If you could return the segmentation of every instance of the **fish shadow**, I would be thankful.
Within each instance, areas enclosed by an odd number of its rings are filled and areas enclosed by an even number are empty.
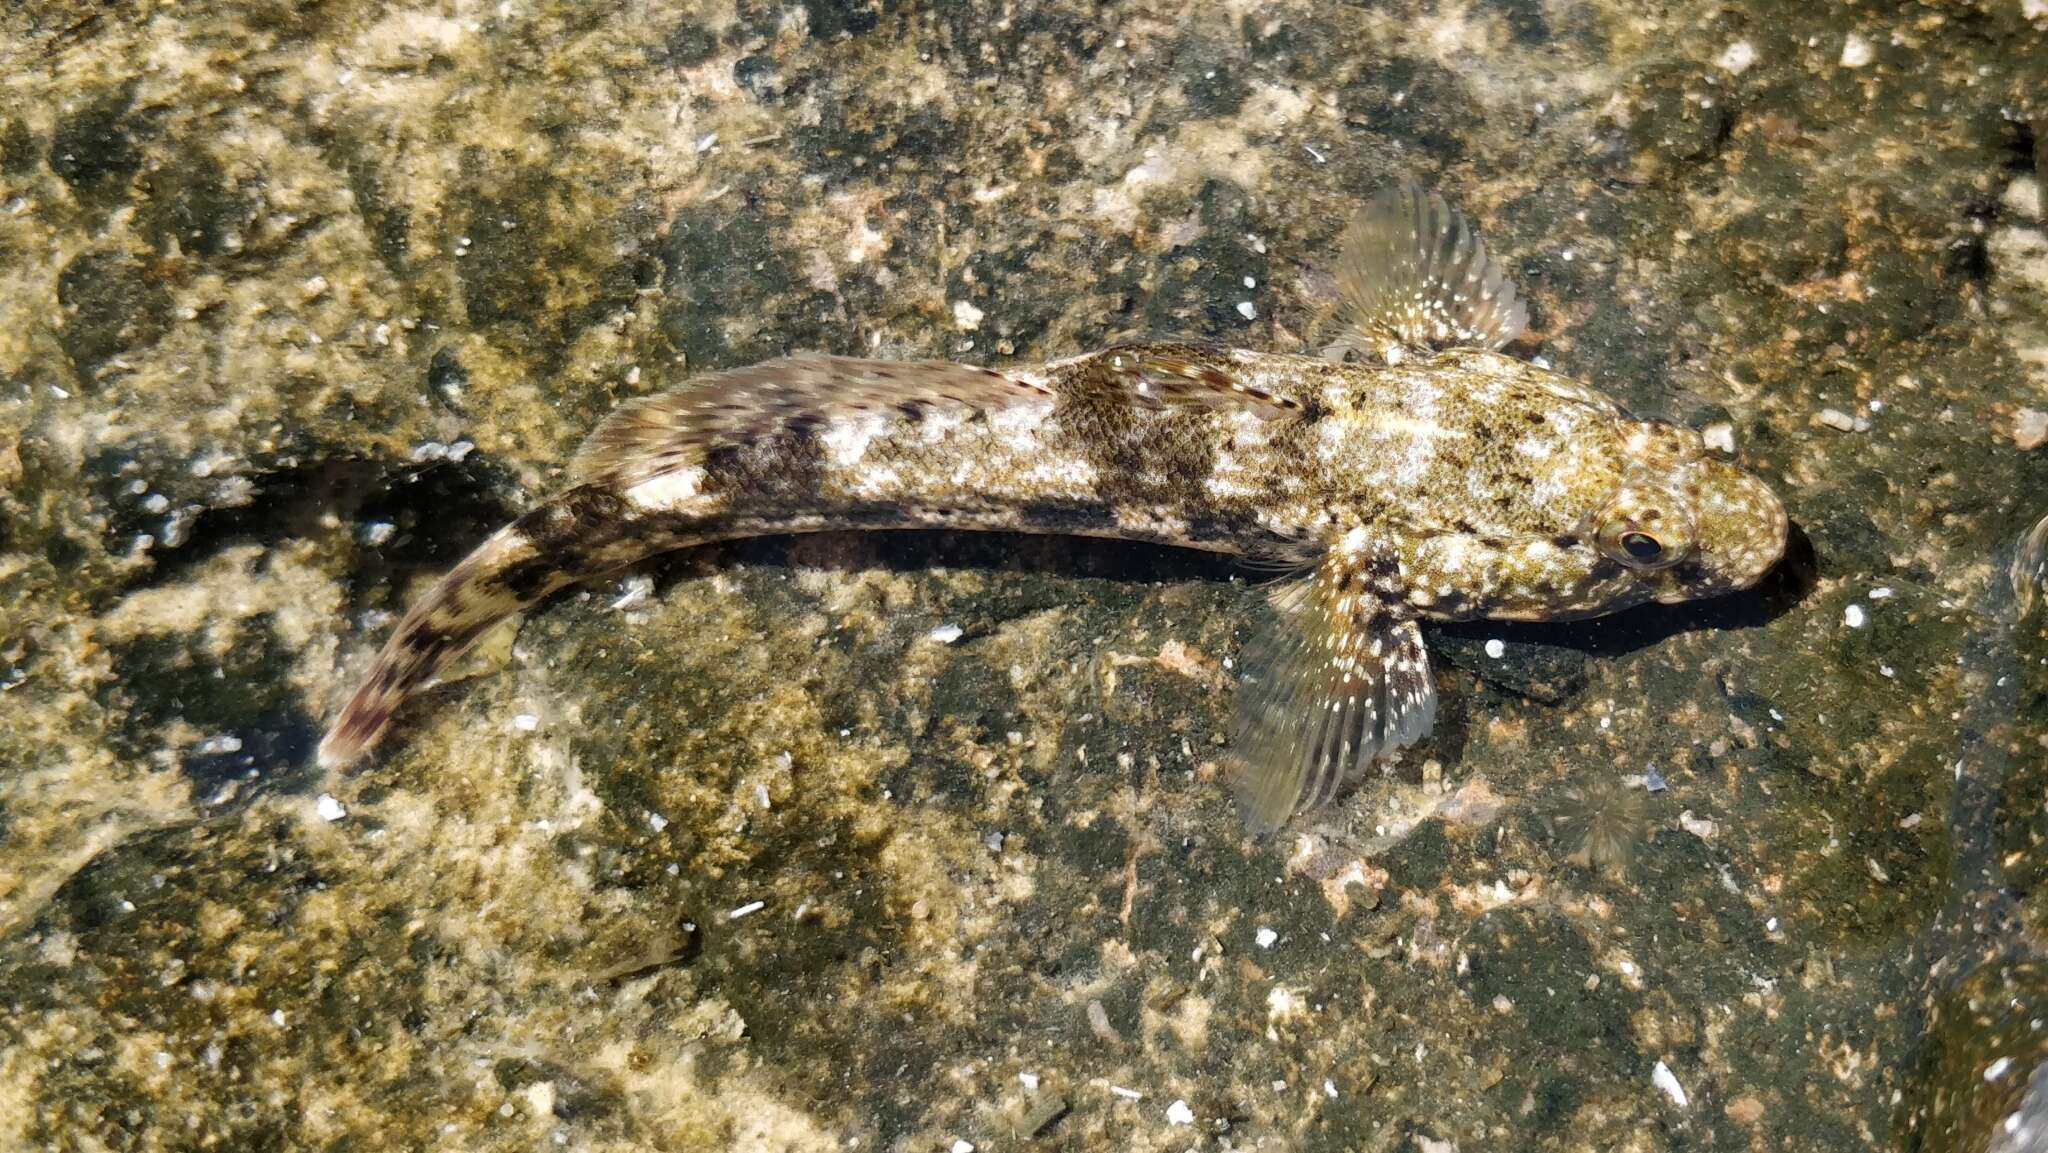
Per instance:
[[[656,562],[654,572],[664,586],[687,571],[701,571],[706,564],[741,563],[776,568],[813,567],[844,573],[881,568],[898,573],[948,569],[1155,584],[1196,581],[1261,585],[1289,575],[1233,556],[1110,539],[1028,534],[926,530],[888,530],[754,538],[689,549]],[[1759,628],[1796,607],[1815,589],[1821,571],[1812,540],[1796,523],[1790,527],[1785,558],[1755,586],[1733,594],[1678,604],[1647,604],[1601,616],[1556,622],[1465,621],[1431,625],[1431,633],[1458,641],[1502,640],[1505,644],[1570,649],[1591,656],[1616,656],[1643,649],[1685,632]]]

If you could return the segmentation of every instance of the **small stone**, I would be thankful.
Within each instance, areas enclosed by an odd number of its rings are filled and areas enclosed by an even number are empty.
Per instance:
[[[1504,641],[1498,638],[1486,640],[1484,647],[1484,651],[1489,658],[1497,660],[1504,658],[1506,647]]]
[[[960,639],[963,634],[962,628],[957,625],[949,624],[936,627],[928,634],[928,638],[940,644],[950,645]]]
[[[2043,192],[2041,182],[2029,176],[2018,176],[2009,183],[2001,198],[2001,206],[2022,218],[2033,221],[2041,221],[2043,214]]]
[[[533,714],[522,713],[515,715],[512,719],[513,726],[517,731],[530,732],[537,730],[539,723],[539,718]]]
[[[1165,1116],[1170,1123],[1177,1126],[1191,1125],[1195,1119],[1195,1113],[1184,1099],[1177,1099],[1168,1106]]]
[[[1246,321],[1254,320],[1258,314],[1254,302],[1248,300],[1237,303],[1236,310]]]
[[[1732,455],[1736,450],[1733,425],[1728,422],[1717,422],[1707,425],[1702,431],[1702,439],[1707,447],[1716,451]]]
[[[1017,1128],[1027,1138],[1039,1136],[1068,1112],[1070,1105],[1065,1097],[1055,1094],[1043,1100],[1025,1115]]]
[[[952,310],[956,327],[964,331],[972,331],[978,328],[986,313],[970,302],[963,300],[954,302]]]
[[[1871,63],[1874,58],[1874,47],[1869,40],[1857,33],[1850,33],[1845,39],[1840,57],[1840,65],[1849,68],[1861,68]]]
[[[300,294],[302,301],[309,302],[316,300],[328,292],[330,285],[324,276],[315,275],[302,283],[300,287]]]
[[[1269,948],[1277,942],[1279,934],[1269,927],[1260,927],[1255,934],[1255,942],[1261,948]]]
[[[2026,407],[2016,411],[2013,419],[2012,438],[2017,447],[2024,451],[2030,451],[2048,442],[2048,413]]]
[[[1844,432],[1855,431],[1857,426],[1856,418],[1833,407],[1828,407],[1822,409],[1814,418],[1818,424]]]
[[[1716,60],[1717,66],[1731,75],[1738,76],[1754,65],[1759,57],[1755,48],[1747,39],[1731,43]]]
[[[1867,616],[1863,606],[1853,603],[1845,607],[1843,614],[1844,624],[1851,628],[1861,628],[1866,622]]]
[[[972,1143],[962,1139],[956,1139],[951,1146],[951,1153],[974,1153],[975,1147]]]
[[[1754,1125],[1763,1117],[1765,1110],[1761,1101],[1753,1095],[1746,1094],[1729,1102],[1724,1108],[1724,1113],[1732,1120],[1744,1125]]]
[[[1026,1071],[1018,1073],[1018,1080],[1027,1091],[1035,1093],[1039,1089],[1040,1079],[1038,1074]]]
[[[322,820],[331,823],[341,821],[347,814],[347,809],[341,802],[330,794],[321,793],[315,801],[315,813]]]

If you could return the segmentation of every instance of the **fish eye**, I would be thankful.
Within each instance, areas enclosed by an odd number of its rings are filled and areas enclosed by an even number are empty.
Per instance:
[[[1626,492],[1603,512],[1596,538],[1599,551],[1612,560],[1635,570],[1646,572],[1664,569],[1680,562],[1695,547],[1691,519],[1667,501],[1648,499],[1640,492]]]

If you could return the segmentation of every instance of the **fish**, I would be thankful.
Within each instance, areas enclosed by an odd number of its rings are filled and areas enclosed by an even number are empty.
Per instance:
[[[1238,659],[1226,768],[1249,826],[1264,832],[1331,801],[1346,781],[1429,734],[1438,700],[1422,621],[1558,621],[1725,594],[1755,585],[1784,556],[1789,519],[1767,482],[1709,451],[1697,431],[1633,414],[1593,387],[1501,351],[1526,328],[1527,304],[1464,214],[1412,179],[1375,193],[1345,226],[1337,268],[1343,331],[1318,355],[1263,352],[1186,339],[1139,339],[1030,367],[800,354],[689,379],[673,390],[626,401],[600,422],[569,465],[565,488],[490,536],[410,606],[325,734],[317,758],[330,770],[355,764],[388,731],[406,699],[495,624],[559,591],[673,549],[754,536],[871,529],[989,531],[1111,538],[1230,554],[1292,574],[1273,583]]]

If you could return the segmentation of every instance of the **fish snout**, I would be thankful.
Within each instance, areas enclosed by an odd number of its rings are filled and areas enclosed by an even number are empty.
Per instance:
[[[1699,585],[1691,593],[1692,597],[1751,588],[1778,564],[1786,552],[1790,521],[1782,501],[1766,481],[1732,464],[1712,460],[1702,463],[1702,474],[1696,490],[1697,541],[1694,580]]]

